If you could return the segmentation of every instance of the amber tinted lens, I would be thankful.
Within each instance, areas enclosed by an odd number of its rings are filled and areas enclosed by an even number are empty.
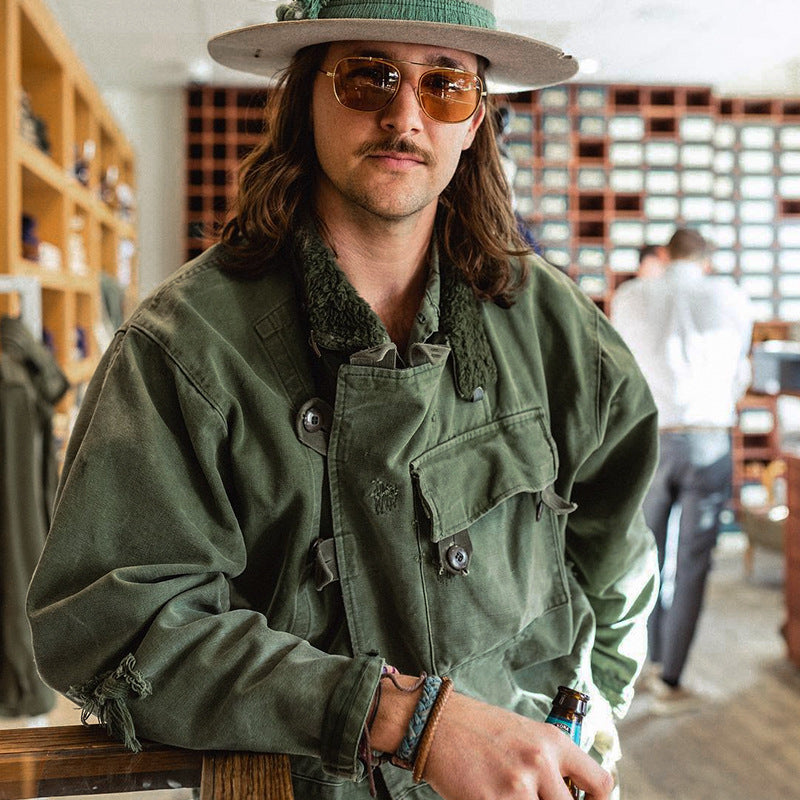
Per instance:
[[[418,89],[419,100],[426,113],[435,120],[451,123],[461,122],[469,118],[477,109],[482,93],[482,86],[479,76],[447,68],[440,68],[426,72],[421,78]]]
[[[367,58],[352,57],[339,60],[334,71],[334,88],[337,99],[345,107],[360,111],[376,111],[386,106],[396,94],[400,79],[399,71],[391,63]]]

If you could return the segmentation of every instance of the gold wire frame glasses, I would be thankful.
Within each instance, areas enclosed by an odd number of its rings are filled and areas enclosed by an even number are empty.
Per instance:
[[[342,106],[355,111],[372,112],[385,108],[398,93],[402,78],[398,64],[429,67],[420,77],[414,91],[421,108],[427,116],[436,121],[446,123],[459,123],[467,120],[474,114],[486,93],[481,79],[477,74],[456,68],[430,65],[418,62],[386,59],[368,56],[350,56],[338,60],[332,71],[318,70],[332,79],[335,97]]]

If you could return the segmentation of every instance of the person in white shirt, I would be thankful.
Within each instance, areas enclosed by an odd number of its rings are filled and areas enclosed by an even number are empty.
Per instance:
[[[753,315],[749,298],[730,278],[710,275],[710,244],[695,230],[678,228],[667,246],[668,264],[663,276],[630,280],[620,286],[612,300],[610,319],[633,353],[651,388],[659,413],[660,463],[644,504],[645,517],[656,538],[662,571],[666,558],[668,524],[672,511],[681,508],[673,581],[664,586],[648,624],[649,656],[654,671],[648,686],[656,695],[654,710],[667,713],[684,707],[694,695],[680,683],[703,604],[705,585],[719,528],[719,514],[729,496],[731,475],[730,429],[735,419],[736,404],[750,383],[749,353],[752,334]]]
[[[649,244],[640,248],[639,253],[639,261],[637,271],[637,277],[642,278],[658,277],[663,274],[667,262],[666,251],[663,246]]]

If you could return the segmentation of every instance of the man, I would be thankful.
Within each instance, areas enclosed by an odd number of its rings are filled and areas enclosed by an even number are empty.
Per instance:
[[[610,797],[610,775],[555,727],[542,722],[560,683],[591,694],[584,749],[611,749],[610,711],[624,712],[645,650],[645,619],[655,594],[656,552],[639,507],[657,458],[655,410],[648,389],[619,337],[567,278],[526,254],[518,237],[483,96],[484,78],[528,88],[569,78],[576,68],[555,48],[496,30],[486,2],[331,2],[279,8],[280,22],[228,33],[212,41],[211,53],[224,63],[266,74],[292,59],[268,110],[265,140],[242,165],[238,203],[219,243],[167,281],[120,329],[89,390],[69,448],[52,530],[28,598],[41,673],[135,748],[139,736],[192,747],[288,752],[298,798],[364,798],[373,789],[379,797],[568,799],[565,775],[597,800]]]
[[[645,245],[639,249],[639,259],[637,271],[637,277],[644,278],[658,277],[663,274],[666,264],[666,255],[662,246],[652,245]]]
[[[696,696],[680,683],[702,606],[704,589],[719,528],[719,514],[729,495],[731,475],[730,426],[734,423],[736,403],[749,385],[750,373],[748,357],[751,340],[753,317],[747,295],[729,279],[710,275],[710,246],[696,230],[678,228],[667,245],[668,267],[661,277],[623,283],[612,300],[611,318],[634,354],[651,387],[659,413],[661,455],[657,472],[644,504],[645,515],[658,543],[660,568],[665,568],[669,516],[679,507],[680,517],[674,583],[662,587],[660,600],[648,623],[649,654],[658,675],[650,684],[656,694],[655,710],[666,713],[683,709],[696,702]],[[665,602],[665,589],[672,595],[671,604]]]

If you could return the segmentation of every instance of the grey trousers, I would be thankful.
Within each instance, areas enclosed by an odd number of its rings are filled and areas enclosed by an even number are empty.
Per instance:
[[[644,503],[644,515],[657,541],[660,568],[663,578],[668,544],[668,522],[673,509],[680,508],[677,548],[669,548],[676,553],[673,582],[670,586],[663,581],[659,599],[648,623],[649,659],[661,665],[661,678],[674,685],[680,682],[702,608],[706,582],[719,529],[719,514],[730,495],[731,477],[731,454],[730,437],[727,429],[677,432],[661,432],[660,437],[660,459],[654,479]]]

